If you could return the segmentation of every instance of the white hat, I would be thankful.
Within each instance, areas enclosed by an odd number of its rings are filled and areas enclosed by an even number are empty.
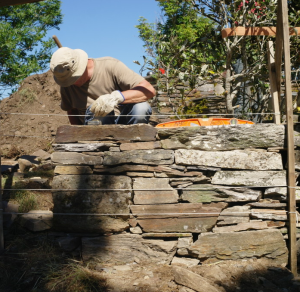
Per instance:
[[[78,79],[82,76],[86,69],[88,60],[88,56],[86,52],[80,49],[71,49],[67,47],[62,47],[57,50],[52,56],[50,63],[50,68],[54,75],[54,80],[55,78],[56,83],[62,87],[67,87],[75,83],[77,79]]]

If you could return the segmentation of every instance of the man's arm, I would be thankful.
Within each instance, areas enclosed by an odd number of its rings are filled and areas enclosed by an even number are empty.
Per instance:
[[[75,115],[79,115],[79,113],[77,109],[72,109],[68,111],[67,110],[68,117],[71,125],[83,125],[83,124],[79,118],[78,116],[72,116]]]
[[[154,88],[148,81],[144,80],[138,84],[138,85],[133,88],[129,90],[123,91],[122,93],[125,99],[125,101],[121,104],[137,103],[144,102],[154,97],[156,93],[155,89]]]

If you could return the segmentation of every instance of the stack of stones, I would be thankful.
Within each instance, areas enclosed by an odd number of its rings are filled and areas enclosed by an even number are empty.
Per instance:
[[[184,261],[191,265],[226,260],[264,258],[274,264],[286,265],[288,252],[285,240],[287,225],[286,198],[287,194],[284,150],[285,140],[285,129],[283,125],[265,124],[232,126],[192,127],[162,129],[140,124],[127,126],[119,125],[92,126],[62,126],[58,128],[52,161],[56,166],[52,188],[54,204],[54,228],[58,231],[83,234],[81,239],[83,260],[100,258],[103,263],[151,262],[168,264]]]
[[[158,123],[166,122],[172,119],[181,119],[176,116],[177,110],[183,103],[188,104],[191,102],[196,103],[205,100],[205,106],[207,107],[202,110],[201,114],[208,115],[214,114],[215,115],[220,115],[226,113],[226,103],[224,95],[224,89],[219,79],[218,81],[208,82],[202,84],[198,84],[195,88],[191,90],[188,85],[178,83],[173,89],[172,92],[167,93],[166,91],[161,90],[157,90],[157,95],[151,100],[151,104],[154,114],[159,115],[154,118],[152,116],[151,121]],[[156,82],[152,77],[152,80],[149,80],[154,86]],[[158,82],[162,83],[166,83],[163,79]],[[185,96],[183,101],[182,96]]]

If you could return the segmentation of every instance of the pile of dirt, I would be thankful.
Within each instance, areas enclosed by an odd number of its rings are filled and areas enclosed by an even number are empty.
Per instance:
[[[3,156],[9,158],[14,158],[22,154],[31,154],[40,148],[51,153],[52,145],[56,132],[58,126],[69,123],[66,113],[60,109],[60,97],[59,86],[55,83],[51,71],[42,74],[32,75],[25,79],[19,89],[9,97],[0,101],[0,123],[1,135],[0,148]]]

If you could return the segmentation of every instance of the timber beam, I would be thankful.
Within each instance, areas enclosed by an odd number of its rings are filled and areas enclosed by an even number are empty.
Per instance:
[[[276,36],[276,27],[236,27],[232,28],[227,28],[222,30],[222,38],[224,38],[234,36]],[[300,27],[293,27],[289,28],[289,34],[292,35],[300,35]]]

